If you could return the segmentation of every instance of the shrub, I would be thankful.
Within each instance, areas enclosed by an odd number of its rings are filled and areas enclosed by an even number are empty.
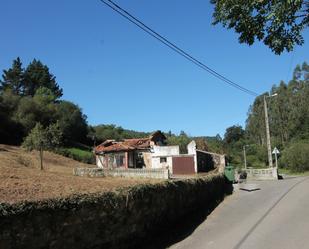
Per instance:
[[[283,151],[283,154],[281,159],[280,162],[282,166],[287,168],[295,172],[301,172],[308,171],[309,169],[309,143],[307,142],[295,142]]]

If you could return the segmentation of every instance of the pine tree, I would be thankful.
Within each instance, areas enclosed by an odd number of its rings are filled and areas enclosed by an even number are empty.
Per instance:
[[[0,81],[0,91],[4,91],[8,89],[10,89],[14,94],[21,95],[23,94],[23,89],[24,69],[22,68],[22,64],[19,57],[18,57],[13,61],[12,66],[13,67],[7,70],[3,70],[3,74],[2,76],[3,80]]]
[[[57,83],[56,80],[55,76],[53,75],[49,72],[49,68],[45,65],[43,65],[41,61],[34,59],[27,67],[25,71],[24,77],[25,87],[25,95],[27,95],[34,96],[37,89],[41,87],[45,87],[51,90],[54,95],[58,98],[62,96],[62,90]]]

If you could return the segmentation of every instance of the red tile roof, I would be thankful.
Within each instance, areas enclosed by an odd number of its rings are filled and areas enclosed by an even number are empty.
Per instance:
[[[149,138],[143,138],[139,139],[124,139],[126,140],[120,142],[116,142],[112,140],[108,140],[96,147],[95,150],[96,153],[105,152],[115,152],[126,151],[130,151],[138,149],[146,149],[150,148],[150,143],[151,139]]]
[[[161,139],[166,139],[165,135],[160,131],[157,131],[153,133],[147,138],[128,139],[118,142],[114,140],[107,140],[95,148],[95,153],[100,153],[104,152],[106,153],[111,152],[130,151],[140,149],[140,150],[145,149],[150,149],[151,145],[151,141],[155,142],[158,138]]]

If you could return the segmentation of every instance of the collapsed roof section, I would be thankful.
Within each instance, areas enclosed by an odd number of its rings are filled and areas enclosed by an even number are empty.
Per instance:
[[[110,153],[117,152],[121,152],[139,150],[144,150],[151,149],[151,146],[156,145],[165,145],[166,136],[160,131],[157,131],[153,133],[147,138],[146,138],[124,139],[123,141],[107,140],[102,143],[95,148],[95,153],[98,154]]]

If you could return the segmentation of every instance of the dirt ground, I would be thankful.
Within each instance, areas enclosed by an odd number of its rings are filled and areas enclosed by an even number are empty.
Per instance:
[[[4,145],[0,144],[0,203],[14,203],[22,201],[34,201],[56,197],[63,197],[78,193],[89,193],[109,191],[116,188],[130,186],[142,183],[156,183],[160,180],[143,179],[113,178],[109,177],[101,178],[93,178],[73,176],[72,172],[74,167],[95,167],[91,165],[81,163],[66,157],[49,152],[44,152],[44,170],[40,170],[39,155],[37,151],[28,152],[19,147]]]

